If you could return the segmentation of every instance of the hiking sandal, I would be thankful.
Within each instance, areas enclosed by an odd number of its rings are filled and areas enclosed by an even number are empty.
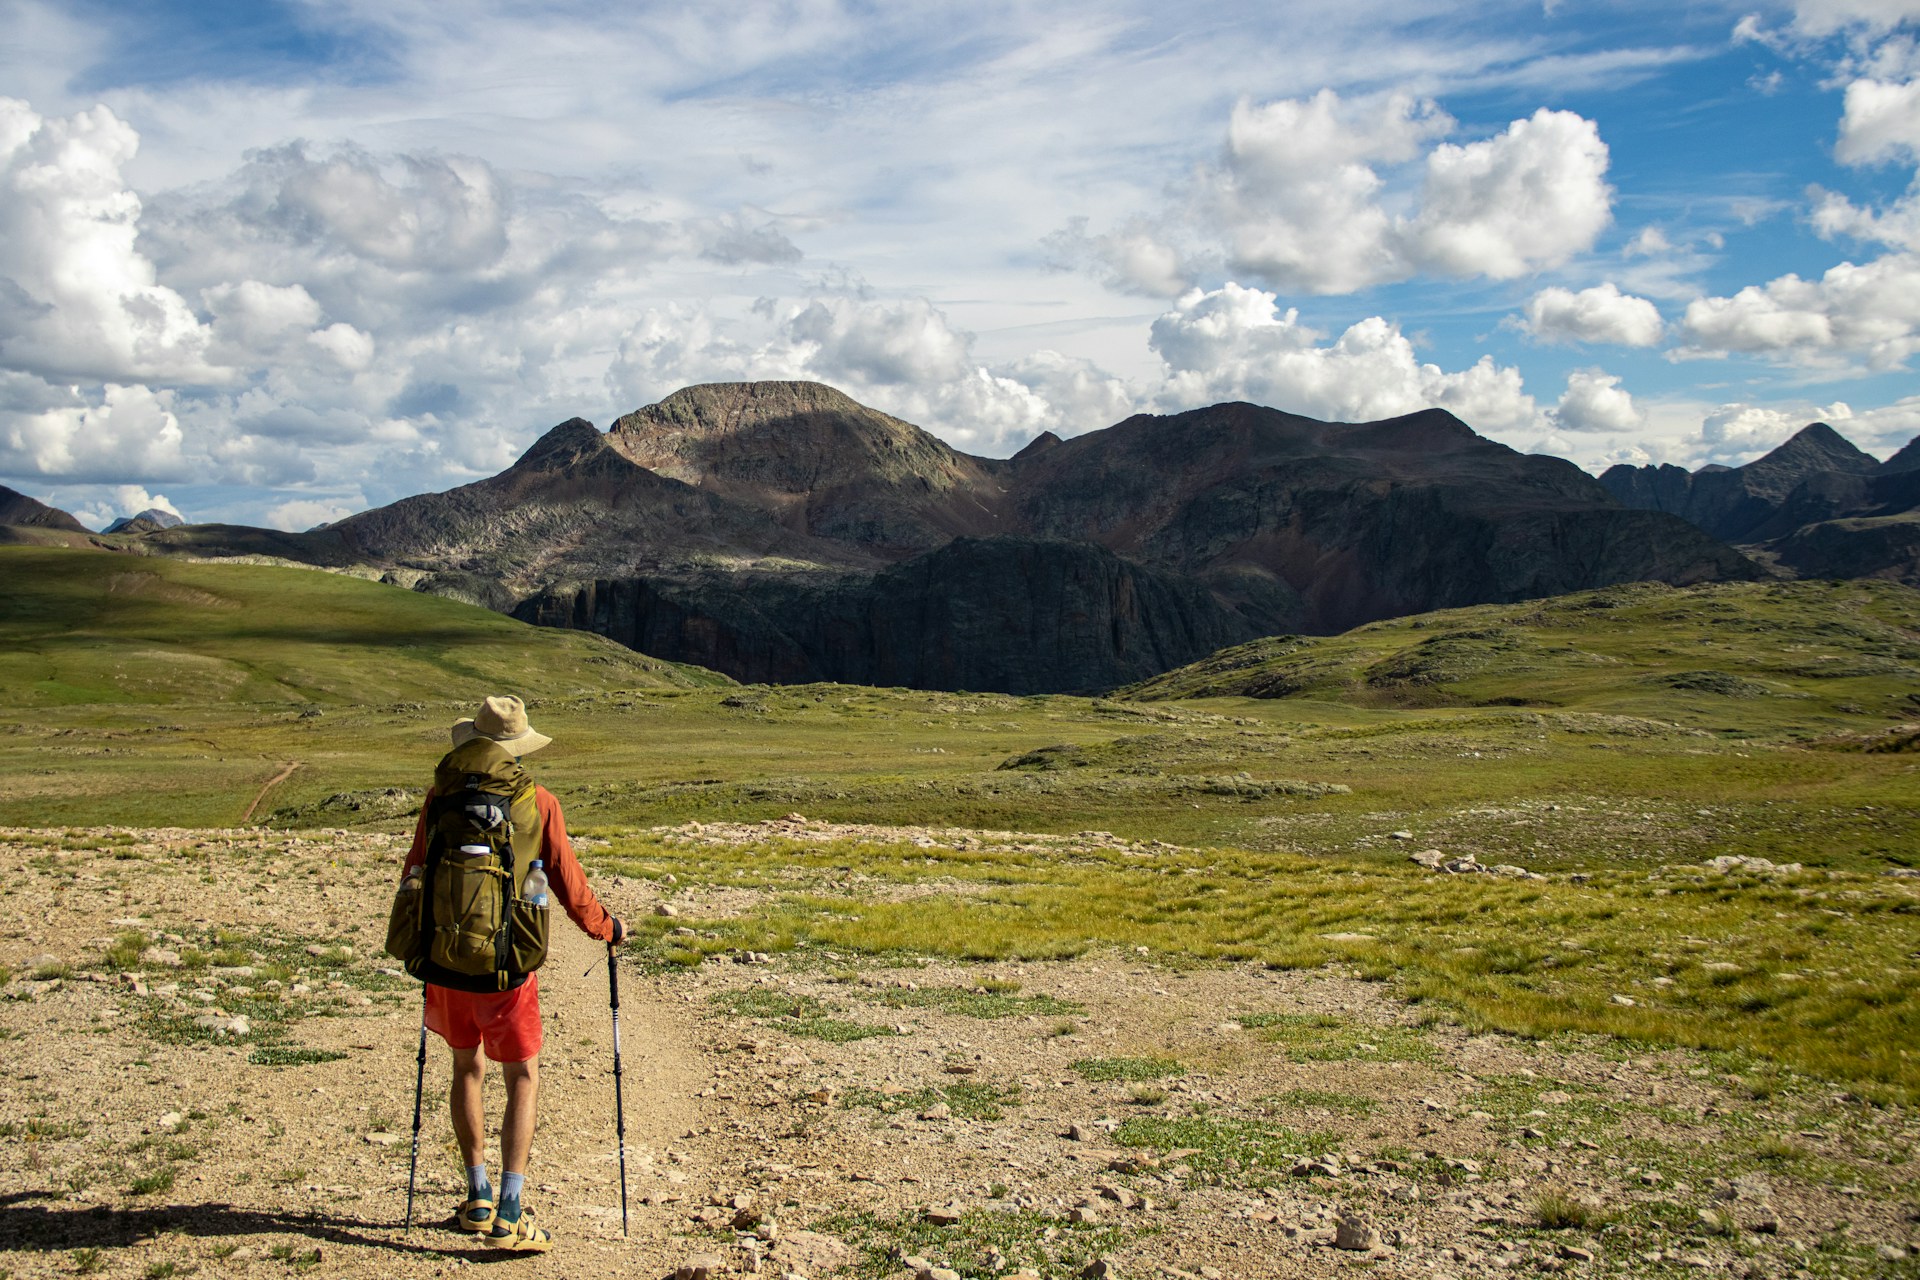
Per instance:
[[[516,1251],[545,1252],[551,1248],[553,1241],[550,1233],[534,1225],[532,1210],[524,1210],[519,1218],[511,1222],[495,1218],[487,1238],[492,1247]]]
[[[468,1232],[476,1233],[490,1231],[495,1221],[495,1202],[484,1198],[474,1198],[463,1202],[455,1213],[459,1227]]]

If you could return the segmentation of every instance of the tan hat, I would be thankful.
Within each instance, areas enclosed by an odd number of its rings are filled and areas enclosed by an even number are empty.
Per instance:
[[[533,730],[529,723],[524,704],[518,696],[487,696],[474,717],[458,720],[451,728],[452,744],[457,747],[477,737],[492,738],[516,757],[527,755],[551,743],[552,739]]]

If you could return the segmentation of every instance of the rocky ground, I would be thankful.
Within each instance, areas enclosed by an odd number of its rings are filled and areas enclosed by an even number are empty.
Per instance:
[[[622,1237],[604,952],[566,929],[540,982],[548,1030],[530,1202],[560,1243],[543,1259],[495,1254],[447,1227],[460,1176],[444,1108],[445,1054],[430,1041],[416,1226],[403,1231],[419,995],[379,951],[401,836],[97,829],[1,832],[0,1031],[8,1066],[0,1126],[0,1276],[429,1276],[499,1260],[541,1275],[664,1276],[691,1265],[762,1275],[1009,1275],[1222,1276],[1571,1274],[1916,1275],[1915,1117],[1807,1083],[1765,1078],[1690,1054],[1476,1035],[1337,972],[1170,966],[1130,953],[1030,964],[876,963],[812,950],[716,959],[688,973],[627,958],[621,970],[630,1232]],[[660,885],[607,878],[598,886],[615,912],[638,918],[660,904]],[[677,893],[683,929],[752,896]],[[701,826],[682,838],[743,841],[766,832]]]

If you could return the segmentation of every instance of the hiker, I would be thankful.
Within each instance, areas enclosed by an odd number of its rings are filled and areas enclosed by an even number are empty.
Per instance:
[[[552,742],[531,728],[521,698],[491,695],[471,717],[451,726],[453,748],[441,762],[421,810],[389,931],[388,949],[425,983],[422,1059],[427,1028],[447,1042],[452,1058],[450,1113],[467,1172],[467,1195],[455,1214],[459,1226],[501,1249],[545,1252],[553,1241],[525,1205],[524,1185],[535,1122],[542,1038],[537,971],[548,950],[548,889],[580,929],[611,947],[626,941],[628,928],[602,908],[573,853],[558,800],[528,777],[519,760]],[[485,1114],[482,1103],[485,1054],[500,1065],[507,1096],[500,1140],[502,1175],[496,1195],[485,1164]]]

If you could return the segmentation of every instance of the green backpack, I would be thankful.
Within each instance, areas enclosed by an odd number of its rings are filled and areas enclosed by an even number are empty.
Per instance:
[[[514,988],[545,961],[549,935],[549,907],[525,901],[522,888],[533,861],[541,856],[542,828],[533,782],[515,758],[493,740],[479,736],[457,747],[439,761],[426,817],[426,848],[423,874],[418,883],[403,882],[390,915],[387,949],[413,977],[435,985],[468,991],[495,992]]]

